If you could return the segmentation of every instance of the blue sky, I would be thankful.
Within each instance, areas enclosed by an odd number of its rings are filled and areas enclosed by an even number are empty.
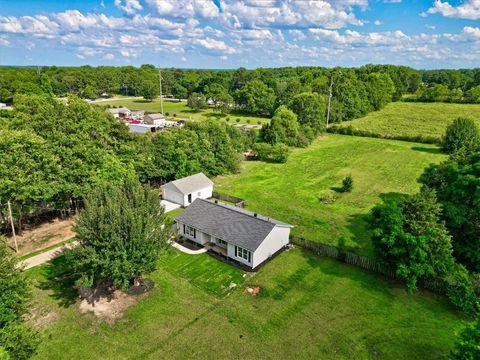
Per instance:
[[[356,66],[368,63],[386,63],[407,65],[417,68],[467,68],[480,66],[480,0],[261,0],[0,0],[0,65],[137,65],[148,63],[163,67],[216,68],[299,66]]]

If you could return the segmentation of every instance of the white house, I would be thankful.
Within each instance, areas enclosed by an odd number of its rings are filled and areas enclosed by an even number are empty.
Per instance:
[[[184,206],[188,206],[198,198],[205,199],[212,197],[213,187],[213,182],[206,176],[202,172],[194,175],[183,178],[173,181],[161,186],[162,194],[162,199]]]
[[[7,106],[6,103],[4,103],[0,102],[0,108],[3,108]]]
[[[126,124],[129,128],[130,132],[142,134],[148,133],[152,132],[152,133],[156,132],[161,129],[156,125],[139,124],[131,123]]]
[[[128,117],[131,115],[131,111],[128,108],[124,107],[120,107],[118,108],[107,108],[107,111],[113,115],[115,119],[124,118]]]
[[[178,234],[196,243],[254,269],[289,244],[290,229],[294,226],[234,206],[211,200],[197,199],[180,215],[175,220]]]

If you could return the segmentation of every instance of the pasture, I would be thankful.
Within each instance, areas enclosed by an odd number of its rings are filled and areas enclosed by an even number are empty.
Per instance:
[[[168,113],[168,117],[173,118],[175,113],[176,118],[187,120],[199,121],[209,119],[216,119],[227,122],[228,117],[228,123],[233,124],[237,123],[242,124],[248,124],[255,125],[267,123],[269,122],[269,118],[254,116],[233,110],[230,114],[224,115],[215,111],[215,109],[210,107],[199,111],[196,111],[188,107],[186,101],[182,101],[168,100],[164,99],[164,114]],[[141,98],[128,98],[109,101],[104,101],[96,103],[98,105],[103,107],[108,105],[117,107],[124,106],[132,110],[144,110],[147,112],[160,112],[161,108],[159,98],[152,101],[147,101]]]
[[[339,127],[346,127],[351,126],[356,129],[371,132],[385,137],[392,136],[405,136],[414,137],[419,136],[437,138],[439,139],[444,133],[447,126],[457,117],[468,117],[474,119],[480,126],[480,104],[429,103],[401,102],[395,102],[389,104],[383,109],[379,111],[370,113],[364,117],[350,121],[343,122]]]
[[[414,193],[419,189],[417,179],[427,165],[439,162],[446,158],[436,146],[399,141],[329,134],[325,137],[315,140],[307,149],[294,149],[286,164],[274,164],[262,162],[245,162],[241,173],[218,177],[214,180],[217,191],[240,197],[246,200],[248,209],[294,225],[293,235],[302,236],[313,241],[335,246],[344,241],[347,249],[362,255],[371,255],[370,233],[367,227],[366,218],[371,208],[382,200],[391,197]],[[353,191],[349,193],[339,193],[342,180],[346,175],[352,175],[354,183]]]
[[[464,326],[464,322],[450,307],[444,298],[420,291],[411,296],[399,285],[333,260],[318,257],[299,248],[282,253],[253,275],[242,276],[242,272],[205,255],[184,255],[174,251],[159,261],[159,269],[150,276],[156,285],[148,294],[137,296],[137,303],[112,324],[90,313],[80,314],[72,284],[65,271],[62,257],[28,273],[35,285],[34,312],[49,320],[41,322],[44,336],[35,359],[156,359],[162,358],[177,359],[193,358],[200,359],[218,358],[263,359],[315,358],[320,359],[373,358],[385,359],[439,358],[447,354],[453,344],[456,332]],[[260,294],[253,296],[245,291],[245,286],[260,286]],[[237,286],[224,290],[235,277]]]

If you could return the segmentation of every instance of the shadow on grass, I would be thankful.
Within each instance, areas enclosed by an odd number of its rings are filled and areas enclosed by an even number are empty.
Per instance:
[[[425,147],[413,146],[411,149],[415,151],[434,154],[441,154],[443,153],[440,147]]]
[[[77,298],[78,293],[74,286],[75,280],[70,273],[68,264],[64,255],[57,258],[43,265],[41,270],[42,278],[37,286],[38,288],[52,292],[51,297],[57,300],[59,306],[64,307],[68,307],[74,304]]]
[[[408,196],[408,194],[403,193],[391,192],[389,193],[384,193],[379,195],[383,202],[394,201],[402,200]]]
[[[153,100],[137,99],[138,100],[133,100],[134,103],[153,103]]]
[[[211,113],[206,113],[202,115],[208,118],[212,118],[219,119],[223,118],[227,116],[226,114],[217,113],[209,112]]]
[[[342,188],[337,186],[332,187],[330,188],[331,190],[336,192],[337,193],[342,193],[344,192]]]

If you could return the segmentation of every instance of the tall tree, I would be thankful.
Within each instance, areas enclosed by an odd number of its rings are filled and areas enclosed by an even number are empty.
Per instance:
[[[276,98],[274,91],[261,81],[259,80],[253,80],[246,83],[244,87],[236,91],[235,95],[235,99],[238,105],[248,112],[261,115],[270,114],[273,110]]]
[[[295,95],[291,100],[288,106],[296,115],[300,124],[311,128],[317,132],[324,129],[326,120],[325,113],[326,115],[326,103],[323,97],[316,93],[307,92]]]
[[[24,322],[25,317],[28,313],[28,306],[31,295],[27,277],[23,271],[17,265],[17,259],[11,255],[4,238],[0,238],[0,358],[3,359],[1,349],[3,348],[4,353],[12,359],[28,359],[33,355],[39,342],[39,335]]]
[[[454,264],[451,245],[451,239],[446,230],[445,226],[440,220],[441,209],[436,202],[435,193],[425,187],[419,194],[408,197],[402,200],[392,200],[375,207],[372,211],[371,225],[373,229],[372,240],[376,257],[386,265],[395,271],[397,275],[405,280],[409,291],[413,291],[419,279],[441,277],[447,274]]]
[[[474,120],[460,117],[455,120],[447,127],[442,145],[445,152],[449,153],[453,153],[464,148],[465,151],[475,151],[476,149],[480,149],[480,130]]]
[[[165,215],[163,207],[160,203],[157,193],[146,186],[140,184],[136,179],[128,178],[120,185],[103,184],[94,190],[86,197],[85,208],[82,212],[75,228],[81,246],[67,253],[67,259],[72,266],[73,273],[78,277],[78,284],[87,287],[91,287],[106,283],[114,288],[126,289],[143,275],[152,272],[155,268],[158,257],[167,246],[171,236],[171,223]]]
[[[261,130],[261,135],[264,140],[265,141],[273,145],[277,143],[283,143],[290,146],[295,146],[297,143],[297,139],[299,132],[299,125],[295,113],[288,109],[285,105],[281,105],[275,112],[271,120],[270,124],[263,126]]]

